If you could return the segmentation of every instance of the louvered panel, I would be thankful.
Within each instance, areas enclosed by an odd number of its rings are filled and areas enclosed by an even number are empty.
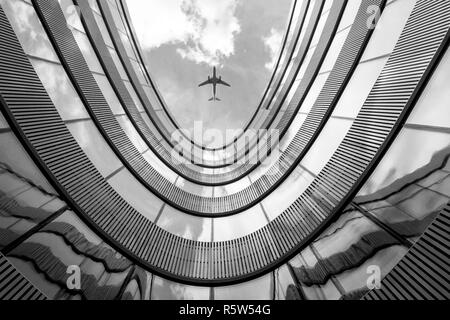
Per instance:
[[[300,67],[303,63],[312,40],[321,16],[322,11],[325,1],[321,0],[314,3],[315,4],[308,3],[308,7],[310,7],[311,14],[309,20],[309,24],[306,28],[302,42],[300,43],[297,56],[293,56],[295,48],[298,42],[306,13],[306,9],[303,15],[303,19],[298,24],[295,31],[294,36],[296,40],[291,42],[290,49],[286,52],[292,52],[284,62],[281,69],[285,71],[278,74],[272,86],[268,89],[268,97],[261,106],[262,109],[268,109],[274,100],[278,92],[282,92],[284,97],[291,87]],[[265,128],[267,123],[274,119],[277,112],[281,107],[282,103],[278,103],[276,108],[273,109],[274,111],[268,114],[265,123],[260,127]],[[295,61],[292,65],[292,69],[288,75],[287,72],[289,66],[295,57]],[[287,80],[285,85],[281,88],[282,82],[285,77],[291,80]]]
[[[12,266],[4,256],[0,252],[0,300],[47,300],[46,296],[43,294],[35,287],[19,272]]]
[[[450,250],[450,204],[449,204],[410,251],[383,281],[381,289],[369,292],[363,299],[368,300],[411,300],[415,299],[426,300],[450,300],[450,281],[449,272],[450,260],[449,256]]]

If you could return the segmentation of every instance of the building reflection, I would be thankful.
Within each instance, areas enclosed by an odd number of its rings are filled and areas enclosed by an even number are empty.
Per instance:
[[[289,299],[295,298],[302,299],[359,299],[369,291],[367,287],[367,266],[373,265],[380,266],[383,278],[389,273],[426,230],[450,200],[450,146],[433,155],[430,162],[426,165],[382,188],[370,194],[356,197],[353,202],[323,234],[288,265],[292,270],[292,283],[286,287],[284,298]]]

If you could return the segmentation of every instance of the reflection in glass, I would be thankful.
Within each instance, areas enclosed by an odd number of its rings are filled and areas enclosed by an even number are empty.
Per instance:
[[[295,276],[291,270],[291,266],[288,264],[283,266],[274,272],[275,282],[275,291],[276,289],[275,298],[277,300],[302,300],[303,298],[298,288],[295,279],[294,281]]]
[[[30,281],[38,287],[51,299],[105,299],[110,300],[118,298],[128,276],[133,269],[131,262],[119,254],[106,244],[97,236],[77,217],[71,211],[66,213],[36,233],[8,254],[8,258]],[[67,283],[70,275],[67,271],[69,266],[76,266],[80,267],[81,283],[81,289],[70,289]]]
[[[78,29],[73,29],[72,32],[77,42],[79,48],[83,55],[88,66],[91,71],[103,74],[103,69],[88,38],[86,34],[77,30]]]
[[[59,62],[59,60],[38,17],[31,4],[25,2],[20,0],[0,0],[0,3],[12,26],[24,50],[27,54],[43,58],[52,61]]]
[[[93,75],[99,87],[111,110],[114,115],[123,115],[126,113],[125,112],[116,95],[107,77],[103,75],[93,73]]]
[[[333,116],[352,118],[356,118],[380,74],[387,61],[388,57],[382,57],[373,60],[361,62],[357,67],[337,104],[333,113]]]
[[[151,221],[155,221],[163,205],[163,201],[161,200],[153,194],[138,181],[127,169],[124,168],[108,180],[109,184],[113,187],[116,192],[141,214]]]
[[[97,128],[91,120],[86,121],[80,121],[66,124],[71,133],[85,153],[103,176],[103,177],[107,177],[122,166],[121,162],[109,147]]]
[[[245,236],[258,230],[265,226],[268,222],[264,214],[260,205],[257,205],[239,214],[232,216],[222,218],[218,218],[214,219],[214,241],[218,242],[232,240]]]
[[[379,21],[378,22],[370,41],[362,57],[362,61],[388,54],[392,52],[417,1],[418,0],[395,0],[388,4],[384,10]],[[389,29],[389,33],[385,31]]]
[[[367,292],[367,271],[370,266],[379,266],[382,278],[386,276],[406,254],[408,250],[432,222],[436,216],[450,202],[450,140],[447,133],[430,132],[419,130],[404,129],[351,206],[346,209],[338,219],[334,222],[306,249],[299,255],[297,260],[292,263],[297,283],[305,297],[309,299],[359,299]]]
[[[153,300],[209,300],[210,294],[210,288],[188,286],[170,281],[156,276],[154,276],[152,287],[151,298]]]
[[[408,121],[411,124],[417,124],[449,128],[450,124],[450,113],[449,109],[450,93],[448,86],[450,82],[450,50],[448,50],[428,83],[426,88],[419,99]]]
[[[298,198],[311,184],[315,177],[310,173],[301,167],[297,167],[282,184],[278,187],[276,191],[271,193],[267,198],[262,201],[262,203],[271,221],[275,219],[294,203]]]
[[[449,135],[445,133],[430,132],[418,130],[404,129],[383,161],[366,184],[355,201],[359,205],[385,223],[399,234],[414,241],[421,235],[450,200],[450,142]]]
[[[147,144],[142,138],[132,123],[129,119],[127,115],[123,115],[121,116],[117,116],[116,118],[121,127],[135,147],[141,153],[145,152],[148,148]]]
[[[300,164],[305,167],[317,175],[320,173],[338,148],[354,122],[352,120],[331,118],[326,124],[323,130]]]
[[[30,58],[30,60],[45,89],[59,113],[61,117],[64,121],[89,118],[89,114],[81,101],[72,84],[66,74],[64,69],[60,64],[52,63],[47,61],[34,58]]]
[[[274,287],[273,274],[269,273],[261,278],[236,285],[231,286],[221,287],[214,288],[214,296],[215,300],[273,300],[274,296]]]
[[[182,238],[202,242],[211,242],[211,229],[212,219],[192,216],[175,209],[167,205],[166,205],[157,224],[162,228],[167,231]]]
[[[4,248],[35,227],[57,211],[65,207],[65,203],[59,199],[54,195],[48,193],[34,184],[33,182],[19,175],[15,172],[6,164],[0,162],[0,249]]]
[[[42,188],[51,194],[57,194],[54,189],[36,166],[34,162],[22,146],[20,142],[12,132],[0,133],[0,150],[7,150],[7,152],[0,152],[0,162],[8,166],[14,172],[18,175],[30,180],[36,185]]]

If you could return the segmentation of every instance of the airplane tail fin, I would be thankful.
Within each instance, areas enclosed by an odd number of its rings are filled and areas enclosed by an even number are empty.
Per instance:
[[[221,101],[222,100],[216,97],[213,97],[209,99],[210,102],[215,101],[213,102],[217,101]]]

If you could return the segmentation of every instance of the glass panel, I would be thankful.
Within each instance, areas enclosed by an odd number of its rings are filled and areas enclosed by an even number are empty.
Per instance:
[[[163,201],[158,198],[142,185],[128,170],[125,168],[108,180],[109,183],[114,189],[123,198],[134,208],[140,213],[150,220],[154,222],[163,205]]]
[[[189,286],[177,283],[155,276],[154,277],[151,295],[152,300],[209,300],[210,294],[210,290],[209,288]]]
[[[91,120],[87,121],[80,121],[67,124],[67,126],[71,133],[85,153],[103,176],[103,177],[107,177],[122,166],[121,162],[108,145],[101,135],[97,128]]]
[[[318,43],[321,38],[323,32],[327,21],[329,16],[329,11],[326,11],[324,6],[323,13],[316,28],[313,38],[311,42],[310,48],[316,47]],[[326,0],[326,4],[330,4],[330,6],[333,1],[334,0]]]
[[[414,7],[417,0],[397,0],[388,4],[383,12],[375,30],[363,56],[362,60],[366,60],[381,56],[382,55],[390,54],[393,50]],[[385,31],[389,29],[389,33]]]
[[[346,7],[344,14],[341,19],[340,26],[338,30],[342,30],[353,24],[358,11],[361,4],[362,0],[351,0],[353,1],[348,1]]]
[[[131,268],[131,263],[103,242],[77,217],[71,211],[66,213],[32,236],[11,252],[8,256],[9,260],[34,284],[39,288],[51,299],[112,299],[119,298],[120,289],[123,285]],[[81,290],[71,291],[67,288],[68,271],[71,266],[80,267],[81,283]]]
[[[133,101],[137,108],[140,112],[144,111],[144,109],[139,98],[138,97],[130,82],[124,81],[123,82],[129,93]]]
[[[56,191],[51,186],[47,180],[42,174],[28,154],[17,139],[13,133],[10,132],[0,133],[0,151],[0,162],[7,165],[15,172],[19,175],[31,180],[36,185],[43,188],[49,193],[56,195]]]
[[[311,109],[316,101],[322,89],[330,74],[331,73],[327,72],[326,73],[318,75],[307,95],[300,109],[301,112],[308,113],[312,110]]]
[[[360,63],[357,67],[337,104],[333,114],[335,116],[352,118],[356,118],[359,112],[364,104],[383,69],[389,57],[384,57]]]
[[[249,187],[250,187],[251,183],[248,177],[249,176],[246,176],[238,181],[231,184],[228,184],[223,186],[219,186],[214,188],[214,197],[222,197],[224,196],[236,194],[241,191]]]
[[[232,286],[222,287],[218,287],[214,289],[214,294],[215,300],[273,300],[273,286],[274,288],[273,279],[273,274],[271,273],[258,279],[244,283]]]
[[[301,80],[295,80],[290,88],[285,100],[283,102],[280,108],[280,113],[286,111],[294,96],[297,89],[298,89]]]
[[[173,124],[168,117],[166,112],[161,109],[156,111],[156,114],[162,123],[164,127],[164,129],[170,133],[171,132],[175,129]]]
[[[123,300],[145,300],[147,301],[151,299],[150,294],[152,282],[152,274],[138,267],[135,267],[134,278],[129,282],[124,291],[124,293],[121,298]]]
[[[67,24],[79,30],[84,31],[84,28],[79,17],[78,13],[72,0],[58,0],[58,1],[60,5],[67,22]]]
[[[214,241],[216,242],[232,240],[243,237],[260,229],[265,226],[268,222],[259,204],[256,206],[250,209],[236,215],[228,217],[214,219]]]
[[[104,41],[107,46],[111,48],[114,48],[114,46],[108,30],[106,26],[100,13],[98,14],[94,13],[94,16],[101,33]]]
[[[352,28],[349,28],[337,33],[329,49],[321,68],[320,73],[322,73],[325,71],[330,71],[334,66],[338,57],[341,52],[342,49],[351,29]],[[349,1],[352,2],[354,1]]]
[[[302,168],[298,166],[281,185],[265,199],[262,202],[263,206],[271,221],[277,218],[281,213],[292,205],[305,190],[309,187],[312,182],[314,178],[313,176]]]
[[[213,187],[198,185],[184,179],[185,178],[179,177],[176,186],[182,189],[191,194],[192,194],[204,197],[213,197]]]
[[[73,28],[72,32],[77,42],[78,46],[81,51],[90,70],[93,72],[104,74],[103,69],[88,38],[85,33],[83,33]]]
[[[0,163],[0,249],[8,245],[33,228],[38,224],[49,217],[53,213],[64,207],[65,203],[54,196],[34,186],[32,182],[17,174],[6,165]]]
[[[315,173],[314,174],[318,175],[324,167],[326,165],[345,137],[353,123],[353,121],[342,119],[330,118],[323,130],[310,150],[300,164]]]
[[[330,10],[332,6],[333,2],[333,0],[327,0],[325,3],[323,8],[322,11],[323,12],[322,15],[326,15],[324,13]]]
[[[132,48],[129,40],[127,35],[120,31],[118,32],[121,39],[122,43],[124,46],[128,56],[128,58],[132,59],[136,59],[134,52]]]
[[[114,49],[110,48],[109,49],[110,53],[113,60],[118,71],[120,75],[121,79],[129,81],[128,76],[125,70],[119,57]]]
[[[449,107],[450,95],[450,91],[447,86],[450,82],[450,50],[447,51],[441,62],[426,87],[426,88],[419,99],[408,121],[411,124],[418,124],[434,126],[439,126],[448,128],[450,125],[450,112]]]
[[[176,179],[177,179],[178,175],[164,164],[153,152],[153,151],[149,150],[143,154],[143,156],[150,165],[159,173],[172,183],[175,183]]]
[[[332,281],[327,281],[323,284],[319,286],[317,285],[308,285],[310,281],[308,275],[303,271],[313,268],[318,262],[317,258],[313,253],[311,249],[308,247],[299,254],[291,263],[293,266],[294,271],[299,282],[299,286],[303,295],[309,300],[338,300],[341,296],[341,294]]]
[[[301,267],[296,271],[302,283],[309,286],[315,285],[321,287],[327,282],[333,282],[340,287],[341,295],[356,299],[361,297],[368,291],[367,286],[368,270],[369,266],[378,266],[381,270],[383,276],[390,272],[393,268],[407,252],[407,248],[401,245],[398,240],[383,230],[370,220],[357,211],[347,208],[338,221],[332,224],[314,243],[311,247],[311,253],[322,262],[306,268]],[[324,273],[323,265],[328,266]]]
[[[167,205],[166,205],[160,218],[158,221],[157,225],[169,232],[180,237],[191,240],[205,242],[211,242],[212,228],[211,230],[212,219],[197,217],[187,214]]]
[[[59,62],[59,60],[53,49],[52,45],[48,39],[47,35],[34,9],[31,5],[20,0],[0,0],[0,3],[12,26],[25,52],[28,54],[47,59],[52,61]]]
[[[136,61],[130,59],[130,61],[132,65],[140,83],[142,84],[146,84],[146,81],[143,74],[141,69],[140,68],[140,67]]]
[[[125,30],[120,16],[118,10],[114,1],[107,1],[105,2],[109,4],[108,5],[112,14],[115,24],[116,28],[120,31],[125,33],[126,32]]]
[[[301,297],[297,288],[295,281],[292,276],[287,265],[286,265],[275,271],[275,288],[276,292],[275,297],[276,300],[300,300]]]
[[[163,138],[160,134],[155,127],[153,123],[149,117],[146,113],[141,113],[141,115],[143,119],[146,124],[150,129],[155,137],[160,141],[164,140],[163,139]]]
[[[34,68],[46,90],[52,100],[60,115],[64,121],[80,119],[85,119],[90,117],[87,111],[66,74],[65,70],[61,65],[34,58],[29,58]]]
[[[309,6],[307,14],[306,14],[302,29],[298,40],[299,46],[303,41],[306,35],[306,30],[307,30],[309,25],[311,22],[311,18],[313,11],[314,8],[316,4],[316,0],[311,0]]]
[[[313,246],[316,251],[316,255],[323,261],[330,261],[327,259],[333,259],[333,256],[340,254],[349,257],[349,259],[337,259],[332,268],[338,270],[345,270],[355,266],[351,263],[357,264],[359,260],[366,260],[371,254],[370,249],[377,249],[377,246],[388,244],[399,244],[398,241],[381,229],[374,223],[365,217],[359,212],[354,210],[350,210],[343,214],[336,223],[334,223],[320,236],[314,242]],[[382,239],[387,241],[381,243],[376,241]],[[368,242],[370,237],[370,246],[365,246]]]
[[[99,14],[100,13],[100,9],[99,8],[96,0],[88,0],[88,2],[93,11]]]
[[[143,87],[145,93],[151,104],[151,106],[154,110],[158,110],[161,109],[161,106],[159,101],[151,88],[145,85]]]
[[[0,163],[0,189],[4,196],[7,197],[14,198],[15,196],[24,192],[31,188],[32,188],[32,184],[21,176],[16,173],[6,164]]]
[[[141,153],[148,150],[148,147],[146,143],[141,137],[134,126],[126,115],[122,115],[124,116],[117,116],[116,118],[122,128],[133,143],[137,150]]]
[[[1,112],[0,113],[0,129],[8,129],[10,128],[9,125]]]
[[[441,151],[445,151],[450,144],[450,135],[447,133],[429,132],[420,130],[404,129],[382,161],[378,166],[376,170],[370,179],[360,191],[359,196],[365,196],[376,192],[381,189],[385,188],[392,184],[396,181],[414,172],[430,163],[434,155]]]
[[[448,159],[450,152],[450,134],[418,130],[404,129],[372,176],[362,189],[355,201],[400,234],[414,241],[421,235],[438,214],[447,204],[450,200],[450,165]]]
[[[341,285],[346,293],[351,295],[359,291],[364,291],[366,290],[369,267],[374,266],[379,266],[381,271],[381,277],[384,278],[407,253],[408,250],[405,247],[395,246],[393,247],[379,251],[376,255],[369,259],[362,265],[355,269],[351,272],[343,273],[337,276],[336,279]]]
[[[310,48],[307,52],[302,64],[296,77],[296,81],[303,79],[303,78],[310,63],[312,58],[315,51],[315,46],[314,48]]]
[[[114,91],[107,77],[103,75],[95,74],[93,74],[94,77],[97,83],[101,90],[103,95],[107,102],[110,108],[114,115],[121,115],[125,114],[125,112]]]
[[[297,115],[280,143],[280,147],[279,148],[280,152],[285,152],[296,135],[297,135],[298,131],[306,120],[307,115],[299,113]]]

